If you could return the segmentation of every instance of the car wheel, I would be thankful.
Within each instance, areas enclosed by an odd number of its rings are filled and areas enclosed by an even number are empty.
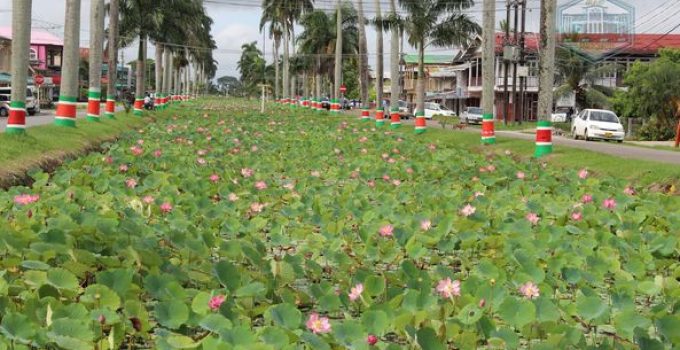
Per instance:
[[[621,144],[622,142],[623,144],[623,140],[617,140],[617,143]]]
[[[578,136],[576,130],[576,128],[573,128],[572,133],[572,137],[574,140],[578,140]]]
[[[591,140],[588,136],[588,129],[584,129],[584,134],[583,136],[585,141],[589,141]]]
[[[8,115],[8,110],[3,108],[0,108],[0,117],[7,117]]]
[[[28,112],[29,116],[34,116],[36,115],[36,111],[34,110],[32,111],[30,111]]]

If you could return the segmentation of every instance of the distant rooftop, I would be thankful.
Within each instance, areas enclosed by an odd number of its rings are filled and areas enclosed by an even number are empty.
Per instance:
[[[31,29],[31,44],[40,45],[46,45],[63,46],[63,40],[60,38],[46,31],[37,29]],[[0,38],[3,38],[11,40],[12,38],[12,28],[9,26],[0,26]]]
[[[453,64],[454,55],[432,55],[424,54],[424,64]],[[407,64],[418,64],[418,54],[405,54],[404,57],[404,62]]]

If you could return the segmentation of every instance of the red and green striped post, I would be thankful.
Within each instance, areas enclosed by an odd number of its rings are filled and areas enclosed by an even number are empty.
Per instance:
[[[425,115],[423,111],[419,111],[416,113],[415,128],[415,133],[417,134],[421,134],[425,132],[426,130],[426,120]]]
[[[371,120],[370,113],[370,111],[368,107],[363,107],[362,109],[361,120],[367,122]]]
[[[91,87],[88,92],[87,121],[93,121],[98,122],[100,121],[101,109],[100,103],[101,97],[101,90],[96,88]]]
[[[391,122],[390,126],[392,129],[396,129],[401,127],[401,117],[399,113],[399,108],[397,107],[391,107],[391,115],[390,113],[391,118]]]
[[[384,126],[385,122],[384,115],[384,109],[380,107],[379,106],[376,110],[376,118],[375,116],[376,126],[379,127]]]
[[[105,109],[105,116],[109,119],[115,119],[115,96],[113,95],[108,95],[107,97]]]
[[[4,133],[11,134],[25,134],[26,107],[25,102],[15,101],[10,102],[10,107],[8,119],[6,128]]]
[[[55,119],[55,125],[63,126],[68,127],[76,127],[76,107],[77,97],[61,96],[60,95],[59,100],[57,107]]]
[[[483,116],[481,136],[482,143],[488,145],[495,144],[496,142],[494,123],[493,114],[489,113],[485,113]]]
[[[536,137],[536,142],[535,157],[538,158],[551,154],[553,150],[552,135],[552,126],[550,121],[542,120],[537,122]]]
[[[133,114],[136,116],[141,116],[143,115],[144,101],[144,97],[138,96],[137,96],[134,103],[134,109]]]
[[[340,107],[338,101],[340,100],[336,99],[332,99],[331,106],[331,112],[335,114],[339,113],[340,111]]]

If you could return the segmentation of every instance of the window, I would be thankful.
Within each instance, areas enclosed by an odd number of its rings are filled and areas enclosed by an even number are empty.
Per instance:
[[[36,49],[30,48],[29,51],[29,57],[30,61],[37,61],[38,59],[38,54]]]
[[[610,112],[596,111],[591,111],[591,116],[590,120],[593,121],[603,122],[610,123],[619,123],[619,121],[616,115]]]

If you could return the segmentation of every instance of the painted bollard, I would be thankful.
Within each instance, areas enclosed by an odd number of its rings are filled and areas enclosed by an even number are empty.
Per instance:
[[[392,129],[396,129],[400,127],[401,127],[401,117],[399,113],[399,109],[394,107],[392,109],[391,107],[391,112],[390,116],[391,118],[391,122],[390,126]]]
[[[485,144],[495,144],[496,142],[493,114],[483,114],[483,118],[481,135],[482,143]]]
[[[538,158],[552,153],[553,149],[552,136],[552,129],[551,122],[543,120],[537,123],[536,136],[536,142],[535,157]]]
[[[376,126],[379,127],[384,126],[385,122],[384,115],[384,111],[382,108],[378,108],[377,110],[376,108],[376,116],[375,118],[376,122]]]
[[[140,96],[138,96],[135,100],[133,108],[134,108],[133,114],[136,116],[142,116],[143,114],[144,102],[144,98]]]
[[[361,120],[367,122],[371,120],[370,113],[370,111],[368,107],[365,107],[362,109]]]
[[[94,88],[90,88],[88,94],[88,98],[87,115],[86,119],[89,121],[96,121],[96,122],[100,121],[101,105],[100,107],[101,94],[101,90]]]
[[[424,112],[420,111],[419,110],[416,114],[415,127],[415,133],[417,134],[421,134],[425,132],[426,130],[426,120]]]

